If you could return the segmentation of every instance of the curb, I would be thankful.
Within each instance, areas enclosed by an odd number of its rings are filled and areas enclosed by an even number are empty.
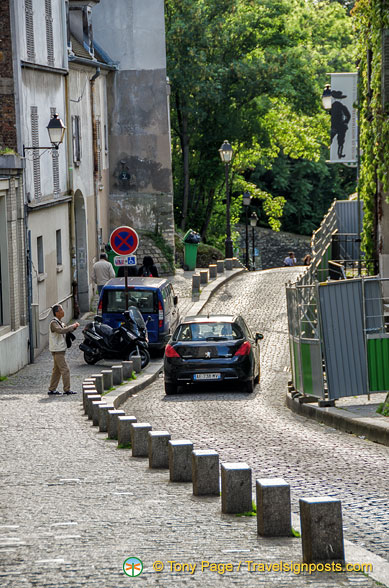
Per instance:
[[[364,437],[370,441],[384,445],[389,447],[389,422],[376,422],[377,418],[355,416],[354,414],[346,410],[332,407],[324,408],[308,404],[300,404],[297,399],[293,399],[289,390],[286,395],[286,404],[289,409],[299,415],[313,419],[326,425],[347,433],[354,434],[360,437]]]

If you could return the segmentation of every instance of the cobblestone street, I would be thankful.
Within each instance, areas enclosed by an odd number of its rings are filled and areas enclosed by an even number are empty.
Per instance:
[[[131,457],[131,451],[121,450],[87,421],[81,409],[80,396],[51,398],[46,395],[51,365],[51,356],[46,350],[35,362],[0,384],[1,478],[0,492],[0,588],[46,587],[121,587],[136,582],[123,574],[123,561],[130,556],[140,557],[145,569],[136,581],[142,586],[194,586],[291,587],[313,586],[323,588],[346,586],[369,588],[377,584],[362,574],[249,572],[246,560],[271,563],[301,561],[301,541],[295,538],[265,539],[256,536],[256,518],[220,515],[220,498],[193,498],[191,484],[171,484],[166,470],[149,470],[147,460]],[[388,449],[321,426],[290,413],[284,405],[288,365],[284,282],[295,276],[296,270],[284,269],[239,276],[220,289],[206,307],[212,312],[242,312],[252,328],[265,333],[262,349],[262,382],[252,396],[235,392],[204,391],[166,398],[163,391],[163,379],[129,399],[124,407],[127,413],[150,422],[155,430],[168,429],[173,438],[185,437],[192,440],[198,449],[218,449],[222,461],[247,461],[253,468],[253,477],[283,477],[291,484],[294,512],[300,497],[321,494],[342,498],[346,538],[388,558]],[[86,366],[78,347],[82,335],[79,329],[69,357],[73,389],[80,390],[82,379],[103,366]],[[191,573],[168,568],[171,561],[201,564],[201,560],[234,564],[234,571],[223,574],[209,571]],[[165,570],[157,574],[152,567],[155,560],[164,562]]]

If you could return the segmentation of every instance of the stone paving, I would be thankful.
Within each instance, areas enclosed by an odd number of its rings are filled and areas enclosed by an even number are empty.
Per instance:
[[[253,396],[237,392],[215,392],[211,389],[169,397],[164,396],[162,379],[135,398],[129,399],[123,408],[142,419],[147,413],[149,422],[155,427],[167,429],[175,437],[190,438],[195,444],[195,448],[208,448],[218,450],[223,461],[245,461],[252,466],[256,477],[284,477],[291,485],[294,511],[298,513],[298,499],[303,496],[320,494],[339,497],[342,501],[346,536],[389,560],[389,514],[387,509],[389,480],[389,449],[330,428],[291,413],[285,406],[285,393],[287,382],[290,378],[286,318],[286,307],[283,283],[291,278],[296,270],[282,269],[240,275],[216,292],[203,310],[213,312],[241,312],[254,331],[260,331],[265,335],[261,348],[262,378]]]
[[[52,358],[46,350],[35,362],[0,384],[1,483],[0,490],[0,588],[49,587],[123,587],[135,581],[123,574],[123,561],[130,556],[140,557],[144,564],[144,572],[136,579],[142,586],[240,586],[249,588],[257,586],[373,587],[377,583],[361,574],[249,572],[247,561],[271,563],[301,561],[300,539],[263,539],[256,537],[255,518],[242,518],[220,514],[220,498],[194,498],[191,484],[171,484],[166,470],[148,470],[146,459],[132,458],[129,450],[119,450],[83,416],[79,396],[51,398],[46,394]],[[337,475],[339,491],[343,493],[352,487],[356,505],[361,494],[361,533],[369,544],[369,526],[365,526],[366,519],[373,518],[378,538],[387,527],[387,502],[382,504],[382,520],[377,519],[375,507],[368,510],[364,494],[374,485],[376,502],[382,501],[388,474],[386,449],[354,439],[350,446],[346,436],[329,431],[285,411],[280,392],[286,380],[284,311],[271,322],[263,314],[267,306],[277,306],[277,292],[269,293],[269,286],[252,274],[236,279],[236,291],[246,295],[256,280],[264,300],[249,304],[249,321],[254,327],[257,314],[262,317],[260,327],[267,336],[263,346],[263,378],[261,387],[252,398],[239,394],[194,394],[166,399],[162,392],[162,381],[132,398],[130,408],[151,421],[154,428],[169,427],[175,439],[183,433],[199,446],[219,449],[223,458],[247,459],[257,473],[284,476],[291,482],[294,496],[323,489],[323,461],[331,482]],[[68,356],[72,374],[72,388],[80,390],[82,379],[102,367],[84,365],[78,345],[82,333],[78,329],[76,341]],[[168,561],[200,565],[203,559],[213,563],[233,563],[233,571],[222,574],[209,570],[183,571],[178,564],[172,572]],[[232,305],[229,287],[216,295],[215,304]],[[156,559],[163,562],[164,570],[158,574],[152,567]],[[352,539],[356,533],[347,526],[345,536]],[[259,473],[258,462],[264,464]]]

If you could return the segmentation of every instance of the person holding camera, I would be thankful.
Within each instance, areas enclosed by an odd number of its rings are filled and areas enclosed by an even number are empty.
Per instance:
[[[70,389],[70,371],[67,363],[65,359],[66,348],[71,346],[71,339],[76,338],[71,333],[79,327],[78,321],[68,327],[61,321],[64,316],[64,311],[62,306],[58,304],[52,307],[54,318],[50,321],[49,336],[49,349],[53,357],[54,363],[48,393],[50,395],[62,395],[56,388],[62,375],[64,395],[77,394]]]

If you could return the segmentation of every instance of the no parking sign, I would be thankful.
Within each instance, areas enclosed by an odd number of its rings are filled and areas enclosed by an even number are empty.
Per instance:
[[[117,228],[111,233],[109,242],[112,249],[117,255],[126,256],[130,255],[135,252],[138,247],[139,243],[139,238],[135,230],[130,227],[126,226],[122,226]]]

